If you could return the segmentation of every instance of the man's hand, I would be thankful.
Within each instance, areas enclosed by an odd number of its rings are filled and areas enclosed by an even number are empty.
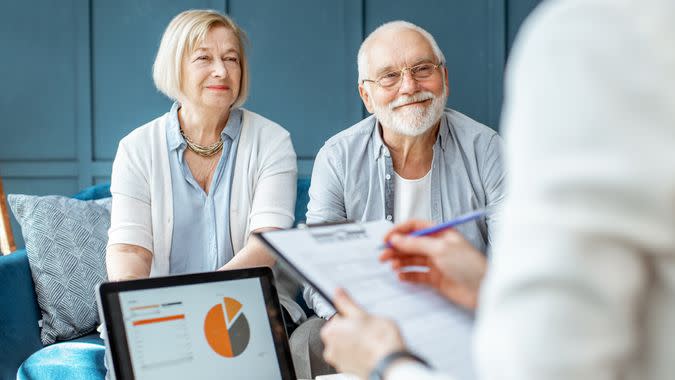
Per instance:
[[[387,319],[375,317],[366,313],[342,290],[338,289],[334,298],[334,302],[338,312],[321,330],[321,337],[325,346],[323,355],[325,360],[339,371],[353,374],[365,379],[377,363],[377,362],[389,353],[404,349],[405,345],[398,329],[394,322]]]
[[[432,226],[432,223],[416,220],[412,220],[394,227],[385,237],[385,241],[390,243],[392,248],[386,249],[380,257],[380,261],[389,261],[401,280],[414,283],[426,284],[436,289],[444,296],[456,304],[471,310],[476,309],[480,285],[486,272],[487,264],[485,256],[471,245],[460,233],[453,229],[445,230],[433,235],[420,237],[411,237],[407,236],[410,232]],[[423,267],[427,271],[409,271],[405,269],[412,266]]]

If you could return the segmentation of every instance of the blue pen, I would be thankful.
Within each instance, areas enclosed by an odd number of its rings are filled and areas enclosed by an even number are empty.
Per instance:
[[[415,231],[409,234],[408,236],[415,237],[425,236],[439,232],[456,226],[479,218],[484,216],[488,213],[488,209],[480,209],[461,215],[458,217],[449,221],[427,228]],[[388,242],[378,247],[380,249],[391,248],[390,242]]]

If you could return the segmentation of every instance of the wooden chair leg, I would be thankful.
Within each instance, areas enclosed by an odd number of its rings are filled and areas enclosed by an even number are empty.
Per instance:
[[[14,239],[10,223],[9,209],[8,205],[4,191],[2,182],[2,178],[0,178],[0,252],[5,255],[6,255],[16,250]]]

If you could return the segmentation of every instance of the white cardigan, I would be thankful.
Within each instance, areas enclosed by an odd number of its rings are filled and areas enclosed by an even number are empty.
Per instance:
[[[151,277],[168,275],[173,228],[173,202],[168,150],[166,140],[166,128],[169,112],[136,129],[120,141],[111,176],[112,209],[108,244],[134,244],[149,250],[152,254]],[[235,254],[245,246],[251,231],[265,227],[288,228],[293,224],[296,193],[297,168],[296,155],[288,132],[277,124],[255,113],[243,109],[241,134],[237,152],[232,184],[230,208],[230,233]],[[297,310],[288,310],[295,319],[299,316]],[[280,294],[283,304],[287,304],[284,295]]]

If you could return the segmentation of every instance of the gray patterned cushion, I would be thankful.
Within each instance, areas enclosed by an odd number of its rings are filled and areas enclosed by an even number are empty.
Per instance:
[[[21,226],[38,301],[42,316],[41,341],[46,345],[61,340],[68,340],[91,332],[99,322],[95,298],[95,286],[106,280],[105,257],[105,249],[107,242],[107,233],[110,223],[110,198],[93,201],[84,201],[58,196],[50,196],[8,195],[9,205]]]

